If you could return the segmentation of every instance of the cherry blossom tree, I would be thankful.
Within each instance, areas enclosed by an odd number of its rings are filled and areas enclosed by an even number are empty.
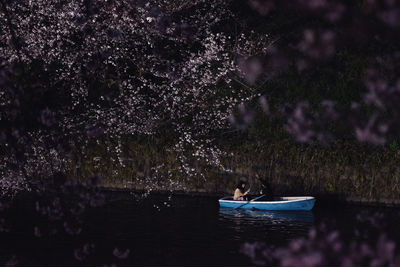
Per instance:
[[[6,87],[2,94],[2,119],[9,128],[1,130],[2,144],[9,147],[2,169],[3,176],[34,177],[45,177],[64,170],[68,164],[68,153],[72,141],[84,147],[92,141],[108,138],[116,144],[111,150],[122,165],[120,137],[136,135],[155,135],[166,134],[177,141],[172,149],[180,153],[179,160],[184,173],[191,175],[198,173],[189,165],[188,156],[203,160],[211,165],[222,167],[219,157],[223,153],[213,142],[215,133],[231,127],[228,118],[236,105],[251,100],[259,94],[249,86],[242,86],[246,73],[247,64],[253,66],[251,71],[260,67],[249,59],[249,55],[265,50],[265,44],[269,42],[268,35],[233,31],[231,24],[236,21],[227,1],[109,1],[102,3],[87,1],[2,1],[0,17],[1,31],[0,47],[3,63],[3,82]],[[15,168],[12,173],[8,173],[12,164]]]

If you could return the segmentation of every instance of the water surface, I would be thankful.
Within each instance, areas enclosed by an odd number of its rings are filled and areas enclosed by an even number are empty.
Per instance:
[[[317,201],[315,208],[311,211],[292,212],[239,210],[220,208],[216,198],[210,197],[170,196],[158,195],[139,200],[130,194],[122,193],[113,193],[108,196],[108,203],[102,207],[94,209],[84,218],[84,230],[79,237],[59,236],[55,238],[42,238],[40,242],[30,232],[34,225],[30,220],[29,208],[20,207],[15,224],[20,231],[7,234],[0,242],[0,249],[3,258],[16,254],[24,266],[101,266],[114,263],[119,266],[251,266],[249,259],[239,251],[245,242],[263,242],[273,246],[282,246],[296,238],[307,236],[309,230],[323,221],[334,222],[345,233],[352,233],[357,222],[356,214],[361,211],[372,209],[363,207],[326,205]],[[85,260],[80,262],[75,259],[73,253],[74,249],[89,242],[95,244],[94,252]],[[125,259],[118,259],[113,254],[115,247],[123,251],[129,249],[129,257]],[[384,213],[393,213],[386,210]]]

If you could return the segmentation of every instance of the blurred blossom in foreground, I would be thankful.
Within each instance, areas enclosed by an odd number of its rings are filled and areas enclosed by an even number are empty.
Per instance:
[[[242,248],[242,252],[250,258],[255,265],[260,266],[302,267],[307,267],[340,266],[344,267],[361,266],[381,267],[390,266],[400,266],[400,256],[396,251],[396,243],[388,238],[385,234],[379,235],[377,241],[373,243],[358,240],[347,242],[342,239],[338,231],[326,232],[313,229],[309,233],[307,237],[296,239],[290,242],[287,247],[274,248],[270,248],[266,245],[261,243],[245,243]]]

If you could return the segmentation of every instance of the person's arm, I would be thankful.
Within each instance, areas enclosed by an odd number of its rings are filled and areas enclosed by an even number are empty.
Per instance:
[[[243,196],[247,195],[250,191],[250,187],[243,195]]]

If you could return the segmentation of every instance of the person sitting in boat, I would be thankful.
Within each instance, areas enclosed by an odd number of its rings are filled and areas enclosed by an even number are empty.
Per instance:
[[[246,191],[244,193],[245,186],[246,188],[246,183],[243,181],[239,181],[239,182],[235,191],[234,190],[234,195],[233,200],[237,200],[241,201],[245,200],[245,196],[250,192],[250,188]]]
[[[258,180],[260,181],[261,187],[259,194],[262,195],[264,195],[265,196],[259,199],[266,201],[270,201],[274,200],[272,187],[271,186],[267,179],[261,178],[259,174],[257,172],[255,175]]]

